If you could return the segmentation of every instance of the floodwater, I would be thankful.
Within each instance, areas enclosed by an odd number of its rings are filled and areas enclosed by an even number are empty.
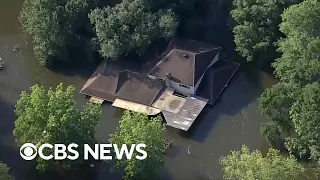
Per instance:
[[[260,137],[259,130],[259,125],[267,119],[260,114],[257,105],[257,99],[264,89],[278,82],[271,76],[255,68],[242,66],[223,94],[218,102],[212,107],[206,108],[200,120],[198,119],[191,131],[187,133],[183,133],[173,129],[168,129],[166,133],[167,137],[173,140],[173,145],[165,159],[165,166],[159,174],[161,179],[175,179],[179,180],[210,179],[218,180],[222,179],[221,168],[219,164],[219,157],[227,154],[232,150],[239,150],[244,143],[252,149],[258,149],[263,152],[267,152],[268,146],[264,140]],[[64,73],[54,72],[38,65],[33,55],[32,45],[29,39],[21,33],[18,17],[22,0],[15,0],[13,1],[0,1],[0,56],[5,63],[5,69],[0,71],[0,160],[8,164],[11,168],[11,170],[18,180],[45,179],[35,175],[32,170],[32,166],[21,159],[12,134],[15,119],[14,108],[16,102],[20,95],[21,91],[28,90],[30,86],[39,83],[47,88],[54,87],[61,82],[67,85],[74,85],[76,89],[75,98],[80,107],[89,100],[77,93],[88,78],[81,73]],[[100,142],[107,142],[110,133],[114,132],[117,126],[122,110],[114,108],[107,104],[103,104],[103,114],[99,125],[96,130],[96,139]],[[97,175],[85,178],[88,179],[115,179],[115,175],[110,177],[108,167],[104,166],[97,166]],[[13,50],[17,44],[21,49],[15,52]]]

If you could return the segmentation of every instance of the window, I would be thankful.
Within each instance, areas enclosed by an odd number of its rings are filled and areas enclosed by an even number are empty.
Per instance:
[[[190,87],[186,85],[180,84],[179,85],[179,86],[185,88],[190,89]]]

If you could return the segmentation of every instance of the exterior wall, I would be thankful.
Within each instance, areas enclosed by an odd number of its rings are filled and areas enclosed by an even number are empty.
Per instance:
[[[210,67],[219,60],[219,53],[216,54],[216,55],[205,71],[202,75],[201,77],[195,85],[195,87],[191,86],[188,86],[189,88],[182,87],[180,83],[167,79],[169,78],[163,79],[163,81],[165,81],[166,86],[170,87],[176,90],[177,92],[187,96],[188,95],[194,95],[198,88],[205,74],[209,67]],[[155,79],[160,79],[154,76],[149,75],[150,78]]]
[[[195,94],[194,87],[190,86],[188,86],[189,88],[190,89],[180,86],[180,83],[170,80],[166,79],[166,80],[161,79],[164,81],[165,81],[166,86],[175,89],[176,92],[177,90],[177,92],[187,96],[188,95],[192,95],[190,94],[194,95]],[[157,77],[149,75],[150,78],[153,79],[157,79]]]
[[[195,87],[189,86],[188,85],[189,89],[181,86],[181,85],[184,85],[179,83],[174,81],[170,81],[169,84],[166,83],[167,86],[172,88],[176,90],[177,92],[187,96],[188,95],[192,94],[193,95],[195,93],[194,88]]]
[[[205,74],[208,68],[210,67],[219,60],[219,53],[217,53],[217,54],[213,60],[203,74],[196,84],[195,87],[194,92],[196,92],[203,78],[203,77]]]

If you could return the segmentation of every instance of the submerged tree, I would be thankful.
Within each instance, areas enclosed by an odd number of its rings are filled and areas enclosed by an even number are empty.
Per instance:
[[[282,15],[282,22],[280,25],[280,29],[286,37],[278,41],[279,51],[283,55],[273,63],[276,76],[282,81],[277,85],[265,91],[260,99],[260,108],[264,114],[268,115],[274,122],[280,122],[280,127],[285,127],[282,122],[286,122],[290,128],[286,130],[287,134],[285,145],[290,152],[300,156],[309,157],[317,164],[317,168],[320,173],[320,167],[320,136],[319,131],[320,125],[320,121],[318,117],[320,104],[319,82],[320,76],[320,60],[319,56],[320,48],[320,2],[315,0],[306,0],[298,4],[289,7]],[[276,128],[264,128],[263,135],[268,136],[274,134]]]
[[[14,180],[13,175],[12,177],[9,173],[10,168],[5,164],[0,162],[0,179],[3,180]]]
[[[125,173],[124,179],[152,179],[154,178],[153,174],[155,169],[159,167],[163,164],[163,156],[162,152],[164,148],[164,139],[163,137],[164,127],[160,118],[153,118],[149,119],[147,115],[128,111],[125,111],[120,121],[120,125],[115,134],[110,135],[110,141],[112,144],[116,144],[120,146],[123,144],[129,145],[142,143],[147,145],[145,150],[148,154],[146,160],[139,160],[134,158],[127,160],[128,159],[117,160],[115,168],[119,168],[124,169]],[[132,157],[134,157],[137,155],[135,151]]]
[[[150,3],[144,0],[124,0],[120,3],[113,7],[106,7],[102,9],[96,9],[91,12],[89,16],[92,24],[94,24],[97,41],[100,47],[100,53],[103,57],[115,59],[120,56],[134,51],[140,54],[146,50],[152,41],[159,37],[170,38],[175,32],[177,24],[174,14],[171,10],[160,10],[157,12],[152,12],[150,8]]]
[[[242,180],[272,180],[276,179],[287,180],[298,180],[300,176],[304,171],[304,169],[297,161],[293,156],[286,157],[281,155],[279,151],[274,149],[270,149],[265,158],[260,151],[256,150],[250,152],[248,147],[244,145],[241,149],[241,151],[232,151],[231,154],[220,158],[220,162],[223,168],[224,179],[229,180],[235,180],[233,179]]]
[[[51,61],[54,58],[66,60],[68,55],[67,48],[70,43],[76,38],[76,28],[85,26],[85,23],[88,19],[87,15],[91,6],[96,0],[64,0],[60,1],[54,0],[45,0],[47,1],[39,0],[38,1],[32,0],[25,0],[22,9],[20,16],[20,20],[23,30],[32,37],[32,39],[34,50],[34,54],[41,64],[48,65]]]
[[[236,49],[240,54],[243,57],[247,59],[247,61],[251,61],[255,59],[266,58],[271,59],[275,57],[275,49],[273,45],[281,35],[278,27],[281,20],[280,16],[286,6],[285,0],[272,0],[274,1],[266,0],[233,0],[233,4],[234,8],[231,12],[231,16],[235,22],[235,26],[233,28],[234,37],[234,41],[236,45]]]
[[[312,94],[314,98],[307,103],[311,106],[319,106],[320,102],[317,102],[317,94],[312,87],[317,86],[317,83],[311,86],[308,84],[318,81],[320,77],[320,64],[319,60],[320,44],[319,32],[320,23],[316,20],[320,18],[320,2],[311,0],[307,0],[299,4],[292,6],[285,10],[282,16],[283,21],[280,25],[280,30],[288,37],[281,39],[278,43],[280,52],[282,52],[282,56],[273,63],[276,75],[280,78],[281,82],[270,89],[266,90],[262,95],[260,99],[260,110],[275,122],[290,135],[287,144],[289,149],[300,149],[298,153],[308,154],[313,146],[311,147],[306,144],[307,141],[315,141],[314,139],[302,140],[299,136],[302,126],[310,125],[312,122],[316,122],[316,116],[303,119],[309,122],[305,124],[297,123],[297,117],[305,113],[310,116],[310,108],[303,108],[297,104],[304,105],[302,100]],[[275,134],[267,131],[275,130],[275,128],[264,128],[265,132],[262,134]],[[310,135],[305,137],[312,137],[315,132],[310,129],[304,132]],[[313,124],[314,127],[320,127],[320,124]]]
[[[282,129],[278,122],[274,121],[271,121],[264,123],[261,125],[260,132],[261,136],[265,138],[268,142],[270,145],[275,146],[277,141],[278,140],[279,140],[281,135]]]
[[[316,162],[318,162],[318,166],[320,167],[320,130],[319,132],[320,124],[320,116],[319,118],[320,111],[319,106],[320,108],[320,84],[316,82],[305,86],[302,91],[302,94],[293,105],[291,109],[290,113],[295,129],[296,136],[288,138],[286,145],[290,152],[297,153],[301,156],[309,155],[310,153],[310,158]]]
[[[270,144],[274,145],[276,141],[280,138],[280,134],[283,132],[290,134],[293,128],[293,127],[289,112],[299,93],[299,88],[292,84],[284,83],[279,83],[271,87],[270,89],[266,89],[259,99],[259,107],[261,112],[265,115],[270,118],[271,121],[266,123],[262,124],[261,129],[261,134]]]
[[[282,16],[282,22],[280,25],[280,30],[287,36],[278,42],[279,50],[283,55],[273,63],[277,77],[284,82],[294,83],[301,86],[311,83],[318,80],[320,76],[320,63],[319,59],[320,45],[320,21],[319,23],[320,15],[320,1],[307,0],[295,5],[294,5],[285,10]]]
[[[95,142],[94,135],[94,129],[100,118],[101,111],[100,106],[90,103],[85,106],[82,112],[75,107],[75,101],[73,97],[74,93],[74,88],[70,85],[64,91],[62,84],[59,84],[54,91],[51,87],[47,93],[44,88],[37,85],[33,86],[30,93],[22,92],[21,96],[17,103],[15,112],[18,118],[15,122],[14,134],[18,145],[21,146],[25,143],[32,143],[36,145],[40,145],[45,143],[54,144],[58,143],[65,144],[75,143],[79,145],[78,151],[82,157],[83,144],[91,144]],[[38,164],[37,169],[41,171],[56,167],[63,168],[67,168],[84,162],[80,159],[72,161],[71,160],[57,161],[51,160],[47,161],[37,157]],[[52,153],[51,149],[45,149],[45,153]]]

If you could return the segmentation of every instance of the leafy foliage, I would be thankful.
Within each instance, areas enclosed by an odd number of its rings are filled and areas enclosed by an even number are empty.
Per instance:
[[[283,55],[273,63],[276,76],[282,81],[277,85],[265,91],[260,98],[260,108],[262,112],[271,118],[273,122],[277,123],[288,135],[285,142],[286,148],[292,153],[312,159],[317,165],[316,169],[320,172],[320,144],[319,133],[320,121],[318,117],[320,104],[319,98],[320,96],[319,92],[320,64],[319,60],[320,44],[320,2],[313,0],[306,0],[298,4],[293,5],[286,9],[282,15],[282,22],[279,29],[287,36],[278,41],[279,51]],[[276,127],[263,127],[262,135],[273,140],[278,133]],[[284,129],[286,127],[290,128]]]
[[[320,49],[320,38],[300,37],[295,38],[290,38],[279,41],[279,51],[282,51],[283,53],[282,57],[278,58],[273,64],[274,69],[275,68],[277,77],[284,82],[293,83],[302,86],[315,81],[319,79],[320,63],[317,59],[317,53]]]
[[[13,175],[12,177],[9,173],[10,168],[5,164],[0,162],[0,179],[3,180],[14,180]]]
[[[174,34],[177,24],[174,14],[171,10],[161,10],[157,12],[152,12],[147,2],[143,0],[123,0],[122,2],[113,7],[106,7],[102,9],[97,8],[90,13],[89,17],[92,23],[95,27],[96,36],[100,46],[100,52],[103,57],[115,59],[121,55],[129,53],[133,51],[137,52],[139,54],[143,53],[153,40],[159,37],[169,38]]]
[[[261,125],[260,132],[261,136],[265,138],[267,140],[270,145],[275,146],[276,142],[280,137],[282,131],[281,127],[277,122],[273,121],[269,121],[269,122],[264,123]]]
[[[320,2],[311,0],[307,0],[299,4],[291,6],[291,7],[285,10],[282,16],[283,21],[280,25],[280,30],[287,36],[278,42],[279,47],[278,51],[282,53],[282,57],[278,58],[273,64],[277,77],[283,81],[297,84],[302,86],[315,81],[319,79],[320,65],[319,59],[320,45],[320,29],[319,31],[320,23],[319,21],[320,17]]]
[[[304,34],[309,35],[314,37],[319,36],[320,36],[319,17],[320,11],[319,2],[315,0],[306,0],[287,9],[283,12],[282,17],[282,22],[280,26],[280,30],[285,34],[288,36],[292,36]]]
[[[270,149],[265,158],[260,151],[256,150],[252,152],[249,151],[248,147],[244,145],[241,149],[241,151],[232,151],[230,155],[225,156],[220,159],[220,161],[223,167],[224,178],[227,180],[235,180],[233,179],[242,180],[272,180],[277,179],[286,180],[299,179],[299,175],[304,171],[303,167],[297,163],[296,159],[292,156],[287,157],[281,156],[279,151],[274,149]]]
[[[319,129],[320,125],[320,116],[319,118],[320,110],[319,106],[320,104],[320,84],[318,83],[307,84],[303,89],[302,94],[293,105],[291,109],[290,113],[295,129],[297,136],[295,137],[290,137],[286,147],[292,152],[297,152],[302,156],[310,153],[310,158],[317,161],[320,166],[320,133]]]
[[[50,89],[47,93],[44,88],[37,85],[31,87],[31,93],[22,92],[21,96],[17,103],[15,112],[18,118],[15,122],[14,134],[18,145],[20,146],[28,142],[36,145],[40,145],[44,143],[48,143],[52,144],[59,143],[66,144],[75,143],[79,145],[78,152],[82,155],[81,149],[83,149],[80,144],[90,144],[94,143],[94,129],[97,123],[100,118],[101,110],[98,105],[89,103],[85,106],[83,111],[81,113],[75,106],[75,102],[73,98],[74,90],[73,86],[68,86],[64,91],[62,83],[56,87],[55,90]],[[59,161],[50,160],[48,161],[38,158],[37,160],[38,164],[37,169],[43,171],[49,168],[57,167],[67,168],[82,163],[81,159],[73,161],[69,160]],[[48,149],[45,149],[47,153],[52,152]]]
[[[47,65],[54,58],[66,60],[68,57],[67,46],[70,41],[74,41],[76,28],[83,24],[87,18],[87,14],[90,8],[90,5],[95,1],[89,0],[64,0],[60,1],[54,0],[25,0],[22,9],[20,16],[20,21],[25,32],[31,35],[34,48],[34,54],[41,64]]]
[[[258,56],[262,57],[268,55],[267,52],[269,53],[273,48],[273,44],[280,36],[278,26],[281,21],[281,14],[286,5],[285,0],[276,0],[272,1],[268,0],[234,0],[233,3],[234,8],[231,12],[232,17],[235,22],[235,25],[233,29],[234,37],[234,41],[236,45],[236,50],[244,57],[249,61],[255,60]]]
[[[279,126],[279,130],[287,132],[290,132],[292,129],[292,125],[289,112],[295,100],[299,93],[299,88],[291,84],[282,83],[278,83],[271,88],[270,89],[266,89],[265,91],[261,96],[259,100],[259,105],[260,111],[271,119],[274,123],[267,125],[263,128],[265,129],[268,125],[269,127],[268,129],[278,130],[277,129],[275,125]],[[271,129],[270,125],[274,126]]]
[[[156,168],[162,165],[163,161],[163,156],[162,151],[164,147],[164,141],[163,134],[164,128],[160,118],[153,118],[150,120],[147,115],[128,111],[125,111],[122,117],[120,122],[120,126],[114,134],[110,135],[110,142],[113,144],[127,144],[127,145],[143,143],[147,145],[145,149],[148,154],[148,156],[145,160],[141,161],[134,158],[128,160],[124,160],[126,159],[116,161],[116,168],[123,168],[125,172],[125,179],[153,179],[153,173]],[[135,154],[132,156],[136,156]]]

